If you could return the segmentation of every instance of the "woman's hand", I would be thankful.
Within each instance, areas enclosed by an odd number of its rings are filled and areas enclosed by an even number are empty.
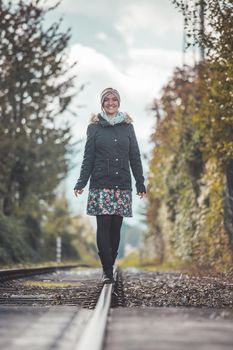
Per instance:
[[[83,193],[84,189],[75,189],[74,192],[74,193],[77,198],[79,194],[80,195]]]
[[[140,199],[146,196],[146,193],[144,192],[138,192],[137,195],[140,196]]]

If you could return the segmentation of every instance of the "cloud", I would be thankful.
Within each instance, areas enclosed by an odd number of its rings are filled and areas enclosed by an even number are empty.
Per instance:
[[[152,117],[146,112],[146,108],[153,98],[158,97],[161,89],[171,75],[174,67],[181,64],[181,53],[176,51],[169,51],[161,49],[131,49],[129,50],[127,63],[123,69],[118,67],[110,58],[94,49],[80,44],[74,44],[70,51],[70,60],[78,60],[77,71],[78,78],[77,85],[88,83],[83,91],[78,98],[79,104],[87,106],[84,109],[80,110],[77,122],[82,124],[76,130],[76,137],[84,136],[89,115],[100,110],[99,97],[102,90],[110,85],[120,91],[122,102],[121,109],[132,115],[135,121],[135,127],[141,139],[148,140],[151,132],[151,128],[154,122]]]
[[[78,23],[85,18],[90,21],[90,25],[97,21],[102,27],[101,31],[99,27],[99,31],[106,32],[110,32],[113,30],[120,34],[128,46],[132,46],[140,40],[142,44],[146,44],[151,45],[154,40],[154,45],[158,44],[158,39],[167,39],[166,35],[174,36],[182,32],[183,23],[182,16],[174,6],[170,0],[143,0],[145,1],[138,0],[130,1],[120,0],[116,1],[102,0],[97,0],[93,1],[89,0],[63,0],[56,11],[64,14],[67,18],[77,16],[77,23]],[[51,5],[57,2],[57,0],[47,0],[45,4],[47,6]],[[163,44],[167,44],[165,41]]]
[[[121,10],[121,16],[118,17],[114,26],[118,32],[120,32],[129,46],[133,46],[137,42],[140,37],[144,38],[144,41],[147,41],[147,38],[156,38],[165,37],[169,32],[171,36],[178,33],[181,33],[182,29],[183,22],[179,13],[174,8],[170,1],[165,0],[163,1],[146,1],[142,3],[137,2],[131,3],[126,3]]]
[[[104,13],[108,13],[108,16],[115,15],[119,6],[119,2],[121,2],[123,6],[124,2],[123,0],[118,0],[118,2],[115,1],[109,2],[109,0],[97,0],[93,1],[89,0],[63,0],[59,6],[58,8],[59,12],[63,12],[67,14],[79,14],[84,15],[90,17],[96,17],[103,16],[103,10],[107,11]],[[49,6],[53,5],[58,2],[56,1],[58,0],[46,0],[45,2],[45,6]]]
[[[104,32],[99,32],[97,33],[96,34],[96,38],[100,40],[105,42],[108,38],[109,39],[107,34]]]

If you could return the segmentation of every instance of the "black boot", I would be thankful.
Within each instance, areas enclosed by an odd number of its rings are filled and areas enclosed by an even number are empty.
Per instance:
[[[112,258],[110,252],[104,253],[97,252],[100,258],[102,264],[103,270],[102,282],[105,284],[106,283],[113,283],[113,273]]]
[[[113,275],[113,270],[111,269],[108,270],[108,269],[103,268],[102,282],[105,284],[113,283],[114,282]]]

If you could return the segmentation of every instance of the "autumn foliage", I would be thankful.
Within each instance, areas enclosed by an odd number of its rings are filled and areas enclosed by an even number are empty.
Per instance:
[[[154,146],[150,163],[149,194],[149,203],[147,213],[149,228],[145,241],[145,251],[152,242],[154,248],[150,257],[151,261],[159,263],[169,263],[173,265],[188,266],[199,269],[221,271],[227,269],[232,263],[233,225],[233,114],[233,62],[232,58],[233,46],[233,24],[232,5],[230,1],[224,2],[212,0],[205,4],[206,31],[204,33],[192,26],[190,22],[196,19],[191,16],[192,6],[192,0],[185,8],[182,1],[174,1],[183,12],[186,17],[186,27],[191,39],[205,49],[205,60],[200,61],[195,67],[184,66],[175,70],[172,78],[163,89],[161,98],[153,101],[152,108],[155,113],[156,121],[155,132],[150,136]]]

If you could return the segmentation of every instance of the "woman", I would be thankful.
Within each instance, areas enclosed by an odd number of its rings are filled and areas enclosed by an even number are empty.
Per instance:
[[[80,176],[74,188],[74,192],[76,196],[82,193],[90,176],[90,182],[88,199],[87,204],[87,215],[95,215],[97,222],[97,242],[98,252],[103,268],[103,275],[102,279],[103,283],[113,283],[113,266],[118,253],[118,249],[120,240],[120,233],[123,217],[132,217],[132,192],[130,168],[131,167],[136,183],[137,194],[142,198],[146,195],[140,152],[131,119],[128,114],[119,111],[120,101],[120,96],[117,90],[110,88],[106,88],[101,94],[101,104],[102,112],[97,115],[92,115],[90,122],[87,129],[87,137],[81,169]]]

